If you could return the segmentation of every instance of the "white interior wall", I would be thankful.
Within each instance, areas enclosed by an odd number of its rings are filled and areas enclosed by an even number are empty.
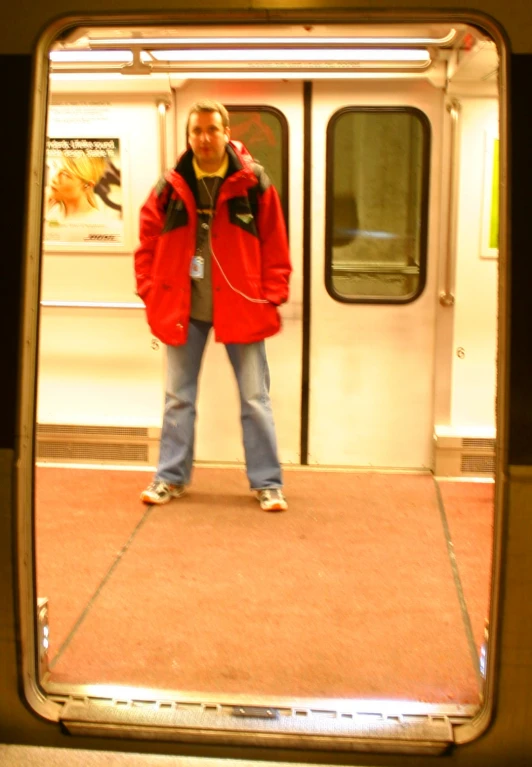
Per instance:
[[[495,98],[461,98],[459,200],[457,235],[454,319],[454,337],[452,363],[451,430],[473,436],[478,433],[489,435],[495,430],[495,419],[497,320],[497,275],[498,263],[496,255],[483,247],[483,227],[488,226],[485,211],[485,184],[491,185],[489,157],[487,151],[487,142],[498,136],[498,104]]]
[[[160,426],[163,402],[163,354],[161,348],[153,348],[151,335],[142,309],[62,308],[44,307],[41,314],[37,419],[39,423],[126,426]],[[157,97],[153,94],[122,95],[118,94],[76,95],[56,94],[50,108],[47,134],[49,138],[77,137],[81,138],[112,137],[120,139],[120,158],[122,177],[124,236],[121,246],[93,246],[79,243],[44,246],[41,301],[141,303],[135,294],[133,251],[137,243],[138,211],[160,172]]]

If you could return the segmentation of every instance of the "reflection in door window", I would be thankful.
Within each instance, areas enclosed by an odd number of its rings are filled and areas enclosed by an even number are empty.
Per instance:
[[[425,285],[430,131],[428,119],[421,111],[410,108],[345,108],[334,115],[328,127],[327,144],[326,282],[329,293],[339,301],[378,302],[387,303],[412,301],[420,295]]]
[[[278,110],[272,107],[264,106],[242,106],[234,107],[228,106],[231,125],[231,138],[243,142],[256,161],[263,165],[268,176],[278,191],[286,220],[288,223],[288,126],[285,116]]]

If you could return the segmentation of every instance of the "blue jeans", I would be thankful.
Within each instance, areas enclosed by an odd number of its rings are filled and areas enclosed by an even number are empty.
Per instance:
[[[189,484],[193,465],[196,407],[198,379],[204,351],[212,323],[191,319],[186,344],[182,346],[167,346],[167,382],[159,461],[156,478],[174,484]],[[282,474],[278,457],[274,422],[269,394],[270,380],[264,341],[247,344],[226,344],[226,350],[235,374],[240,396],[242,429],[247,473],[251,489],[282,487]]]

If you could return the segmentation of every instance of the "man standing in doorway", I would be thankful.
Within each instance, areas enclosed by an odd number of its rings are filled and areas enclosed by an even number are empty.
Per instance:
[[[224,344],[238,383],[247,474],[251,489],[256,492],[261,508],[269,512],[286,510],[269,390],[269,375],[264,339],[277,333],[282,325],[277,307],[288,299],[291,268],[284,220],[277,192],[264,172],[240,142],[230,140],[229,115],[223,104],[206,99],[193,105],[187,121],[188,147],[173,169],[160,179],[140,211],[140,244],[135,253],[135,269],[138,294],[144,301],[151,332],[167,346],[167,386],[158,466],[154,480],[140,496],[146,504],[163,504],[182,495],[190,481],[193,462],[197,388],[202,356],[212,326],[216,341]]]

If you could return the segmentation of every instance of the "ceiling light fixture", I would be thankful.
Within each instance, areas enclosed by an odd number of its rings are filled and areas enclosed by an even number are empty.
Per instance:
[[[396,50],[382,49],[355,49],[350,48],[341,50],[335,49],[321,49],[317,50],[301,49],[225,49],[191,50],[187,49],[171,50],[151,50],[147,51],[155,60],[187,63],[212,62],[271,62],[281,64],[288,62],[330,62],[334,61],[349,62],[411,62],[425,64],[430,61],[430,56],[427,50],[411,49],[400,49]]]
[[[113,50],[109,51],[51,51],[49,55],[50,60],[55,63],[82,63],[105,62],[129,63],[133,61],[133,55],[131,51],[123,50]]]
[[[192,45],[213,46],[245,46],[250,45],[263,46],[322,46],[326,45],[351,46],[433,46],[442,47],[450,44],[456,36],[456,31],[453,27],[446,36],[439,38],[427,37],[365,36],[349,37],[326,36],[318,37],[304,36],[271,37],[189,37],[183,36],[177,37],[113,38],[89,39],[88,43],[91,47],[139,45],[143,46],[162,45],[173,45],[188,46]]]

